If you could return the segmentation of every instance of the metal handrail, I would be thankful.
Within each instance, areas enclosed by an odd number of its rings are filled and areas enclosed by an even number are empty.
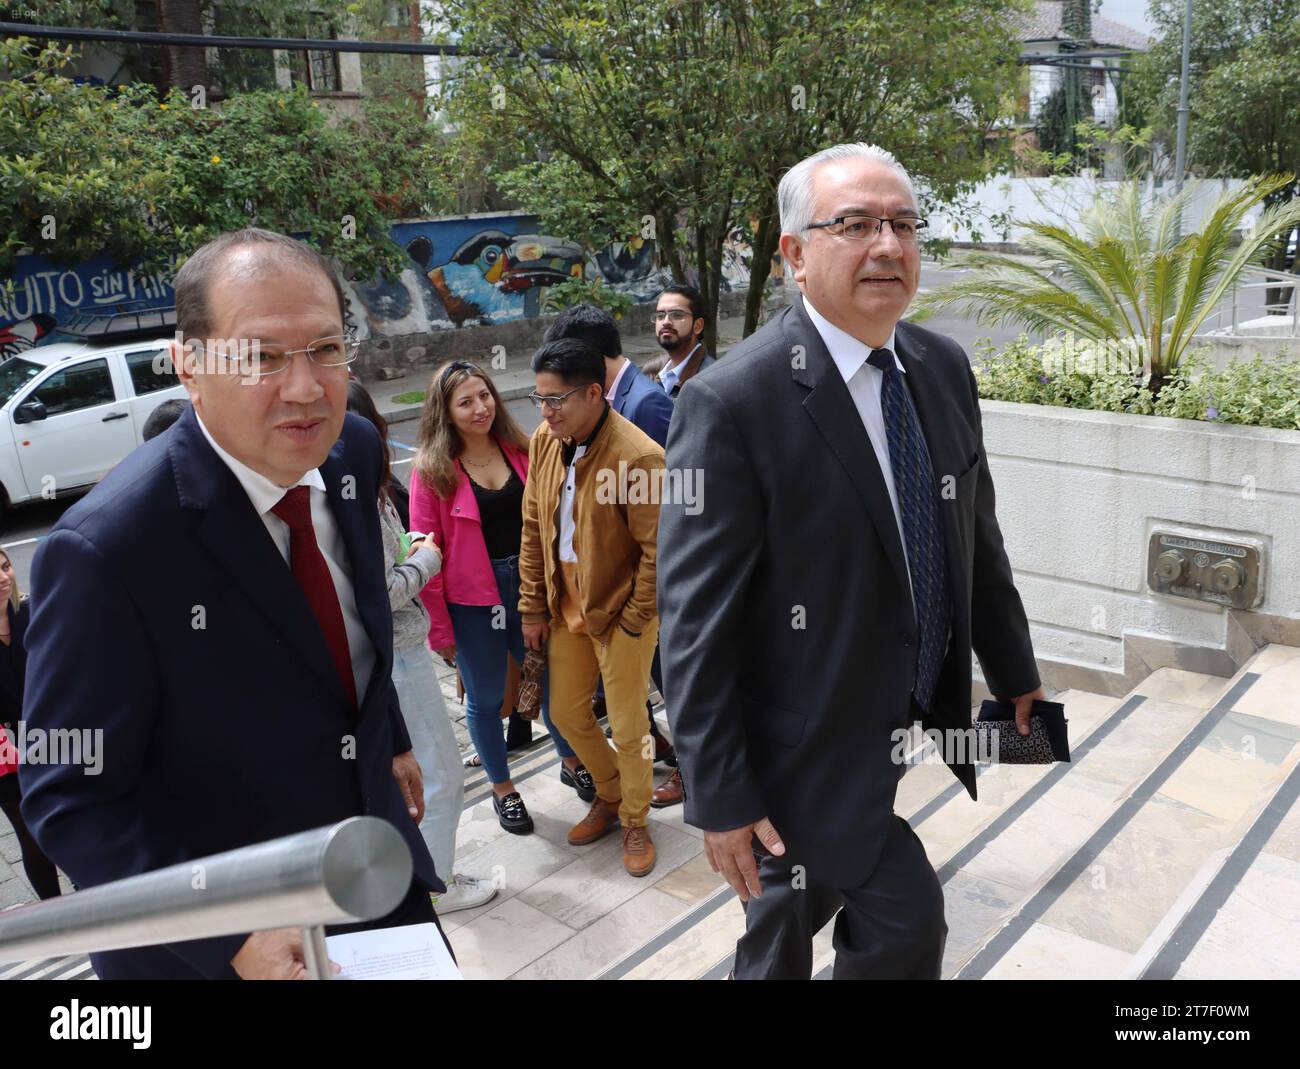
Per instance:
[[[1235,333],[1239,318],[1238,295],[1240,291],[1262,289],[1290,290],[1290,295],[1281,304],[1263,304],[1266,315],[1276,311],[1291,316],[1291,336],[1296,337],[1300,330],[1300,275],[1259,265],[1252,265],[1244,270],[1231,288],[1231,292],[1219,302],[1219,306],[1211,315],[1218,329],[1222,329],[1225,315],[1229,318],[1229,328]],[[1258,278],[1262,281],[1246,282],[1244,278]]]
[[[395,910],[409,890],[413,868],[409,847],[390,823],[375,817],[352,817],[336,824],[186,862],[0,913],[0,962],[114,950],[238,934],[283,927],[302,927],[307,966],[314,979],[330,977],[324,953],[324,925],[377,919]]]

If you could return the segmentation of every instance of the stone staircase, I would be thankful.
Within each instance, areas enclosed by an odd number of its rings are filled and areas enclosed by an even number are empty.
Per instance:
[[[1074,690],[1055,696],[1067,706],[1073,762],[1048,766],[985,766],[980,769],[978,802],[972,802],[942,764],[924,761],[910,768],[900,783],[895,809],[915,827],[944,886],[949,930],[944,965],[945,978],[1300,978],[1300,647],[1266,646],[1232,680],[1169,668],[1158,670],[1121,699]],[[652,876],[638,881],[623,873],[618,835],[581,849],[568,846],[564,834],[587,808],[559,779],[559,762],[549,741],[539,742],[512,762],[512,773],[537,825],[533,836],[510,836],[499,829],[482,772],[469,775],[456,869],[498,881],[502,891],[492,903],[442,919],[468,978],[725,979],[745,920],[738,901],[703,858],[701,832],[683,824],[681,807],[652,811],[651,827],[660,860]],[[87,974],[84,958],[0,968],[0,978],[79,977]],[[814,974],[830,979],[833,958],[830,924],[814,940]]]
[[[1300,649],[1272,645],[1231,679],[1161,668],[1121,699],[1072,690],[1058,696],[1069,716],[1073,761],[1067,765],[981,768],[979,801],[972,803],[941,763],[918,763],[901,781],[895,809],[917,830],[945,887],[949,933],[943,974],[951,978],[1300,977]],[[744,922],[739,903],[703,859],[696,830],[682,825],[680,810],[653,813],[651,826],[662,857],[649,887],[634,886],[621,872],[615,838],[575,852],[563,842],[563,831],[585,808],[558,784],[556,759],[541,754],[524,762],[521,789],[538,819],[540,843],[504,842],[495,832],[489,803],[468,807],[458,868],[476,875],[498,875],[505,883],[501,898],[477,911],[447,917],[451,938],[468,976],[533,978],[724,978]],[[829,979],[833,957],[829,924],[814,941],[816,976]]]

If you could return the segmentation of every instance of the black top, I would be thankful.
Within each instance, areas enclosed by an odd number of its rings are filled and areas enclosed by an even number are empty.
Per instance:
[[[480,486],[466,468],[479,510],[483,535],[489,558],[498,559],[518,556],[522,535],[522,503],[524,484],[502,450],[509,472],[509,478],[501,488],[494,490]]]
[[[25,634],[30,614],[30,603],[28,599],[23,599],[16,614],[7,601],[4,608],[10,619],[11,640],[8,645],[0,644],[0,722],[14,724],[21,718],[26,666]]]
[[[389,498],[401,520],[404,530],[410,531],[409,508],[409,491],[394,474],[390,479],[387,489]]]

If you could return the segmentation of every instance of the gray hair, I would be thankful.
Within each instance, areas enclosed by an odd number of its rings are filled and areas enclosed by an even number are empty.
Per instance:
[[[910,175],[893,154],[882,148],[863,142],[836,145],[811,155],[790,168],[781,179],[778,188],[778,202],[782,232],[804,234],[813,221],[816,208],[812,180],[815,170],[824,163],[857,158],[867,159],[890,168],[902,177],[915,203],[916,195]]]
[[[294,238],[262,228],[248,227],[223,233],[193,252],[177,273],[174,282],[177,328],[182,338],[206,339],[213,334],[209,301],[211,284],[219,275],[228,253],[243,247],[266,246],[270,263],[277,266],[292,265],[322,272],[330,282],[338,301],[341,321],[346,322],[346,301],[342,285],[330,261],[314,248]],[[242,269],[240,273],[257,273],[267,269],[268,263],[261,263]]]

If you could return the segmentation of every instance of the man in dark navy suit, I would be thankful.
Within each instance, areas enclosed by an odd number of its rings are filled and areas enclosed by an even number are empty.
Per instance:
[[[373,927],[435,921],[428,892],[444,890],[417,827],[424,793],[391,679],[392,631],[376,503],[383,445],[370,423],[346,413],[348,370],[356,345],[345,335],[343,292],[329,263],[308,247],[282,235],[251,229],[223,235],[196,252],[176,275],[179,336],[171,356],[193,404],[169,430],[136,450],[60,520],[37,553],[33,568],[26,720],[41,729],[102,730],[102,772],[90,777],[71,764],[23,767],[24,813],[39,843],[79,886],[88,887],[364,814],[387,818],[404,835],[414,858],[414,878],[405,902]],[[92,960],[101,978],[294,978],[306,975],[298,932],[283,929],[98,954]]]
[[[613,318],[608,312],[589,304],[580,304],[564,310],[548,328],[544,336],[544,343],[566,338],[578,338],[588,342],[601,352],[605,362],[605,394],[614,410],[634,424],[661,446],[665,445],[673,409],[673,401],[636,367],[622,352],[621,335]]]

